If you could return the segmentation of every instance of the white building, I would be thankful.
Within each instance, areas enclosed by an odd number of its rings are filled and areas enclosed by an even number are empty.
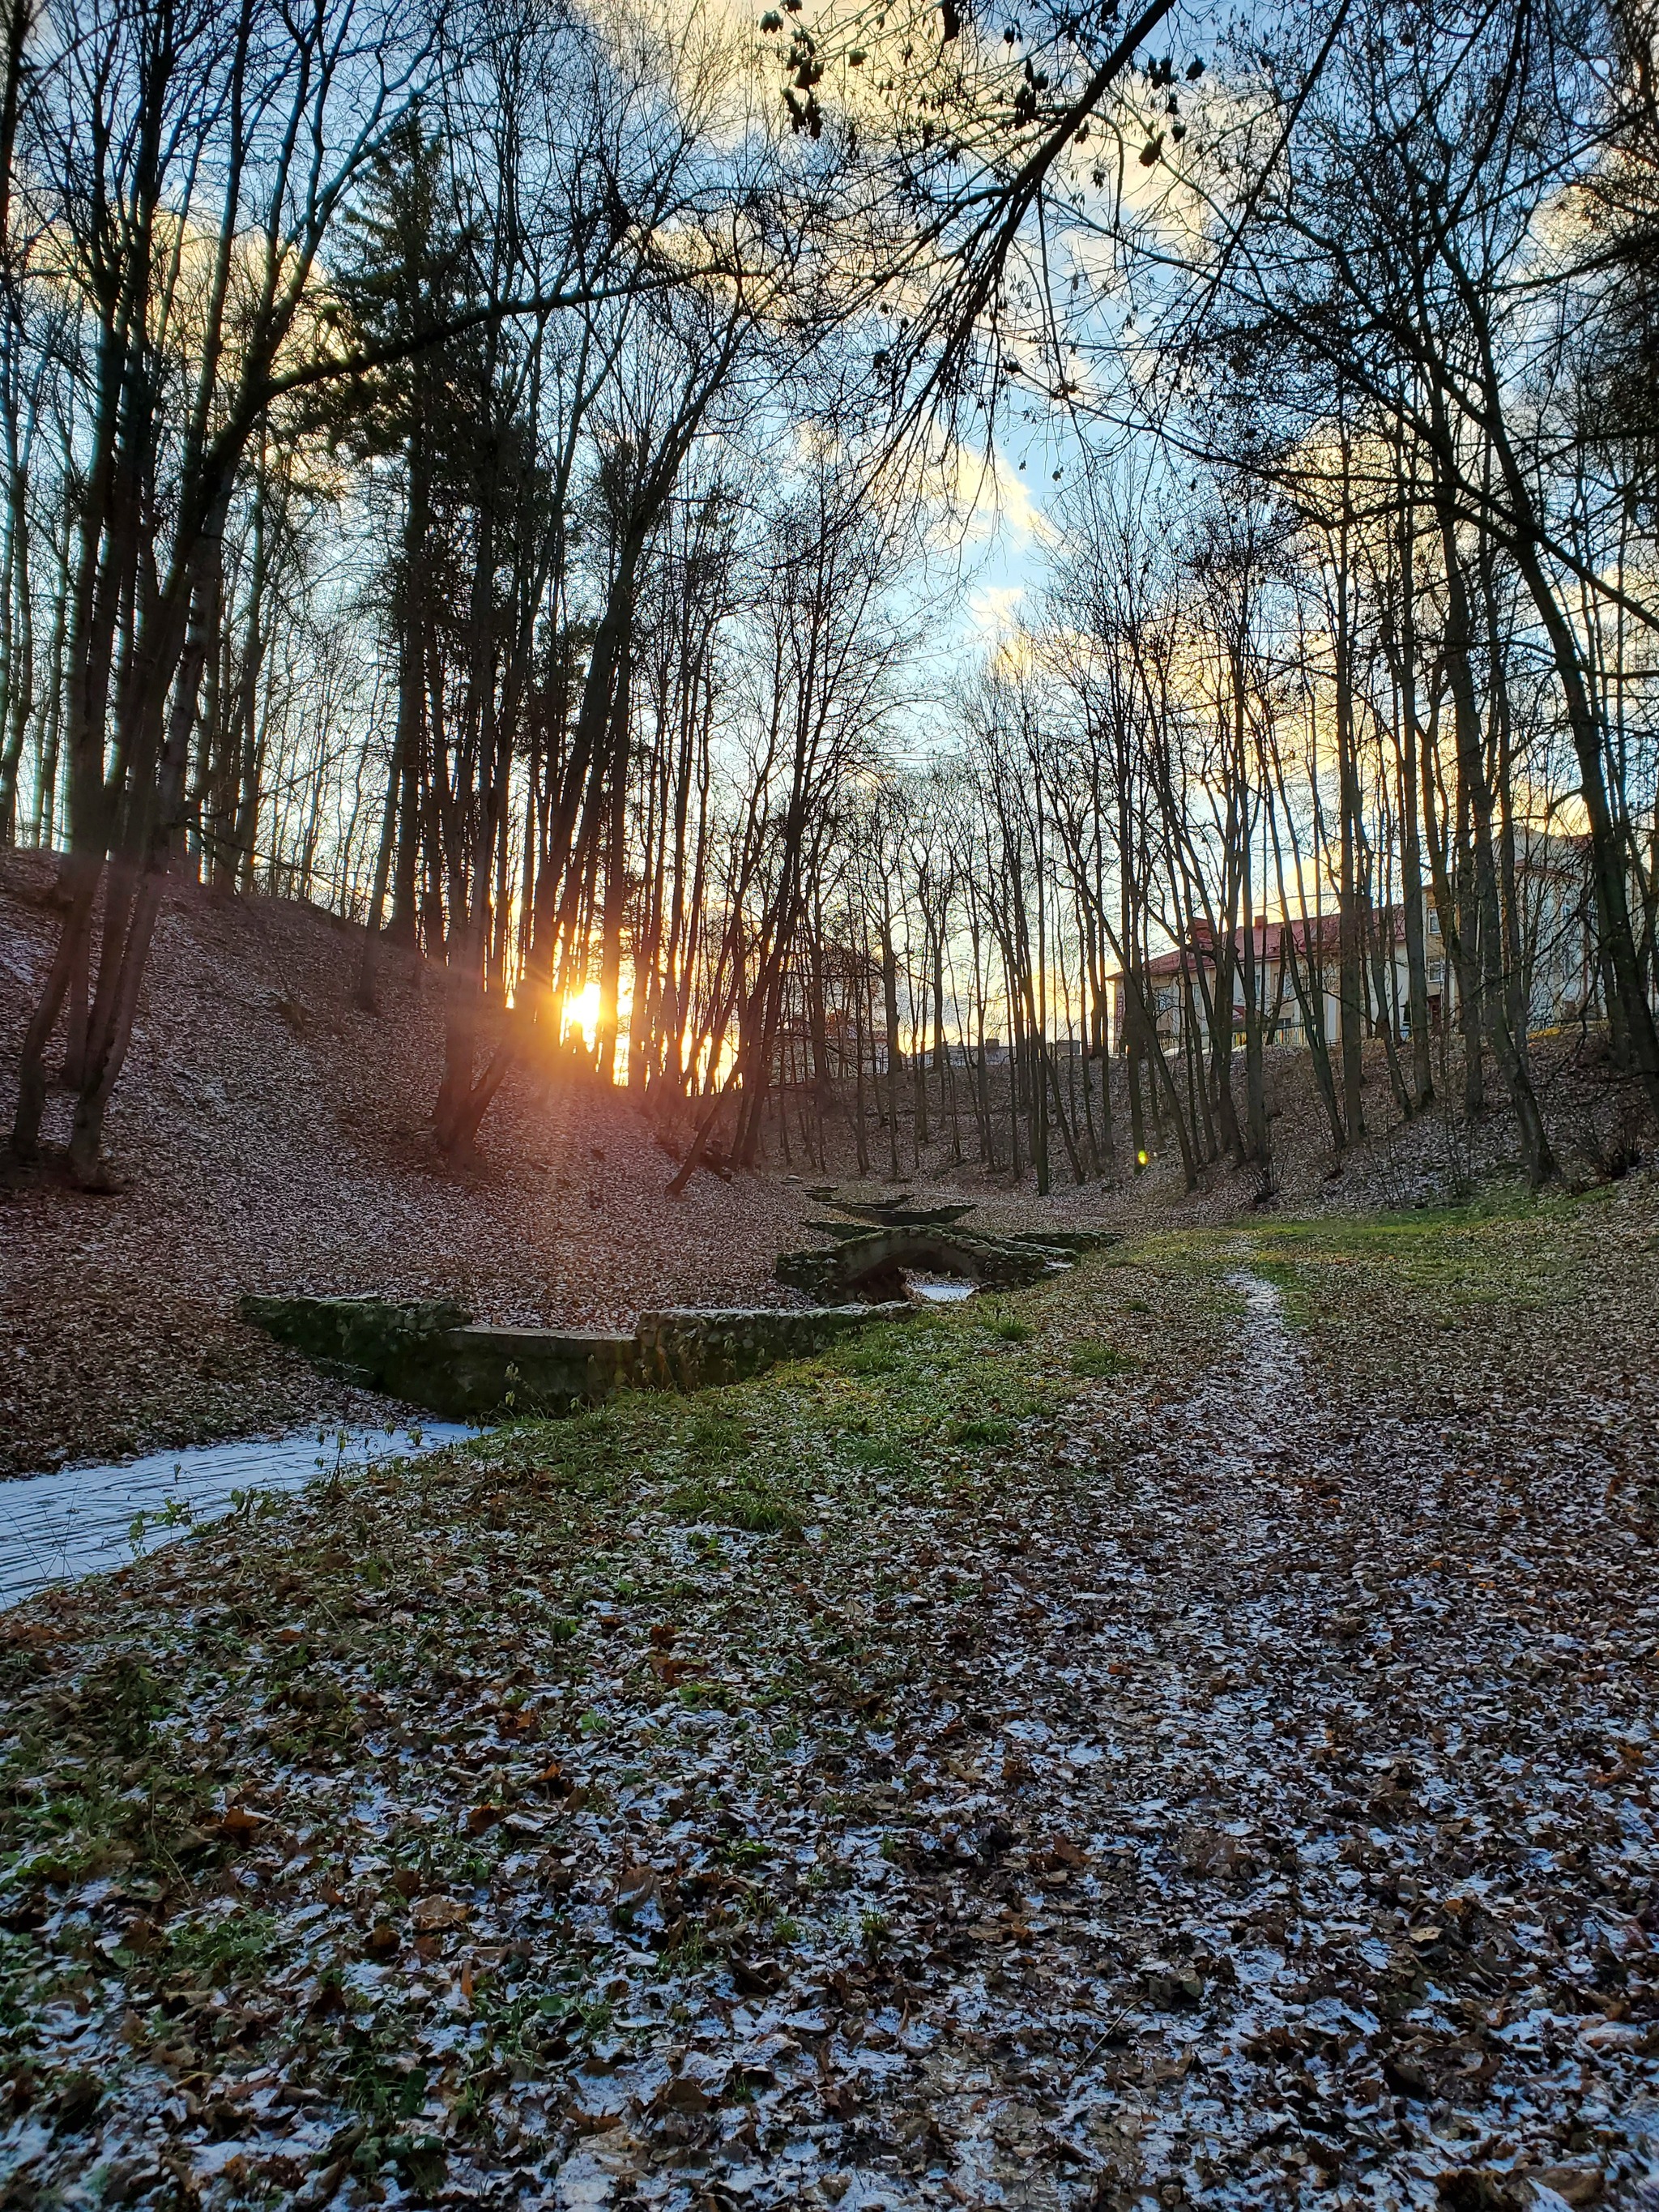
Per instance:
[[[1575,1019],[1596,1003],[1596,976],[1585,850],[1580,840],[1533,836],[1518,852],[1514,888],[1530,1031]],[[1262,919],[1249,931],[1248,953],[1265,1042],[1295,1047],[1307,1042],[1297,975],[1305,994],[1320,1000],[1324,1036],[1333,1045],[1340,1035],[1339,916],[1329,912],[1287,924]],[[1180,1042],[1191,1005],[1201,1037],[1207,1041],[1216,978],[1215,943],[1201,923],[1187,944],[1155,957],[1143,977],[1159,1036],[1168,1045]],[[1367,914],[1369,937],[1362,950],[1364,1018],[1367,1034],[1375,1034],[1386,1018],[1402,1040],[1410,1034],[1410,982],[1403,905],[1395,905]],[[1456,972],[1433,895],[1424,893],[1424,939],[1429,1022],[1433,1030],[1455,1012]],[[1243,1047],[1247,1010],[1246,932],[1235,932],[1231,1016],[1234,1046]],[[1114,983],[1114,1034],[1123,1035],[1124,993],[1121,976]]]

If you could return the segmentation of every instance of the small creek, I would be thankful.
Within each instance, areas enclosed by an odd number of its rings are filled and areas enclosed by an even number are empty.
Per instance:
[[[475,1431],[464,1424],[433,1419],[403,1429],[302,1429],[280,1438],[256,1438],[156,1453],[129,1462],[58,1470],[0,1482],[0,1609],[15,1604],[34,1591],[125,1565],[135,1557],[174,1541],[230,1510],[239,1492],[291,1493],[337,1472],[358,1472],[377,1459],[421,1455],[462,1440]],[[917,1276],[907,1279],[910,1295],[926,1303],[953,1304],[973,1296],[978,1285],[963,1279]]]
[[[279,1438],[257,1438],[164,1452],[121,1464],[64,1469],[0,1483],[0,1607],[15,1604],[34,1590],[127,1565],[139,1550],[152,1551],[230,1510],[234,1492],[292,1492],[336,1472],[358,1472],[376,1459],[422,1455],[462,1440],[473,1432],[462,1424],[434,1419],[398,1429],[304,1429]]]

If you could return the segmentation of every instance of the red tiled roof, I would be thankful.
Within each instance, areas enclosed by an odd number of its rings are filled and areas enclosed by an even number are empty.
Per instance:
[[[1192,970],[1198,963],[1214,965],[1213,934],[1207,923],[1194,922],[1188,946],[1174,949],[1151,960],[1142,972],[1150,978],[1176,976]],[[1303,955],[1312,946],[1334,953],[1339,948],[1340,916],[1329,914],[1322,916],[1295,920],[1288,925],[1293,947]],[[1248,933],[1255,960],[1277,965],[1286,925],[1281,921],[1260,921]],[[1397,906],[1384,909],[1396,939],[1403,929],[1403,908]],[[1247,933],[1243,928],[1234,931],[1235,955],[1242,964]]]

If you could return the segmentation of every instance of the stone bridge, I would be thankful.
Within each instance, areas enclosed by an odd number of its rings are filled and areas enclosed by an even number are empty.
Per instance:
[[[860,1299],[896,1300],[905,1296],[904,1277],[908,1273],[960,1277],[988,1288],[1013,1288],[1030,1284],[1057,1267],[1071,1264],[1078,1254],[1115,1240],[1106,1232],[1028,1232],[1007,1237],[951,1225],[895,1224],[869,1231],[830,1223],[811,1224],[836,1240],[827,1248],[782,1255],[775,1265],[779,1280],[828,1305]]]

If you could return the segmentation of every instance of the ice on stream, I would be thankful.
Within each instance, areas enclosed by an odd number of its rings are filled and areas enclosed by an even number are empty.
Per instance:
[[[152,1551],[229,1510],[238,1492],[289,1493],[336,1474],[358,1473],[374,1461],[424,1454],[465,1439],[471,1432],[465,1425],[433,1420],[397,1429],[310,1426],[278,1438],[257,1438],[158,1453],[125,1463],[59,1470],[0,1483],[0,1607],[15,1604],[35,1590],[128,1565],[137,1553]]]

